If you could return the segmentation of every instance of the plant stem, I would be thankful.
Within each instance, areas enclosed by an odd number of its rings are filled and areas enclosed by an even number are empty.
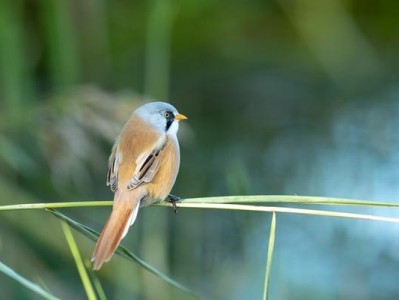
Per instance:
[[[266,300],[269,298],[269,289],[270,273],[272,262],[274,247],[275,240],[276,224],[276,213],[274,212],[273,211],[271,225],[270,229],[269,240],[267,256],[266,266],[265,277],[264,288],[264,292],[263,299]]]

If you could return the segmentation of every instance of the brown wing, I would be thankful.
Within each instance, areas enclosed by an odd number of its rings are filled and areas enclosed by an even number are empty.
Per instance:
[[[154,177],[159,167],[159,155],[167,141],[166,139],[160,142],[160,134],[156,132],[151,128],[137,116],[132,116],[125,126],[119,138],[113,147],[108,164],[107,185],[109,185],[112,191],[116,191],[119,186],[127,186],[128,189],[134,189],[142,183],[151,181]]]
[[[118,151],[117,150],[119,142],[119,137],[118,139],[113,146],[111,154],[108,160],[108,168],[106,185],[111,187],[110,188],[114,193],[117,189],[117,184],[118,178],[117,178],[119,161],[119,155],[117,155]]]
[[[144,156],[137,161],[137,165],[132,177],[132,178],[127,187],[129,189],[133,189],[140,185],[141,183],[145,182],[149,182],[153,179],[155,175],[158,170],[159,164],[159,154],[163,149],[163,145],[160,149],[156,147],[148,154]]]

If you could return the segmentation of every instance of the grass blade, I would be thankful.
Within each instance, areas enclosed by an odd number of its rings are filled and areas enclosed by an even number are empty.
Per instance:
[[[64,234],[74,259],[85,290],[87,296],[89,300],[96,300],[97,298],[90,280],[80,254],[78,247],[71,231],[68,225],[65,221],[62,221],[61,223]]]
[[[183,199],[178,202],[178,205],[182,207],[196,207],[191,205],[197,205],[202,204],[205,209],[205,204],[249,204],[272,203],[286,203],[305,204],[322,205],[374,207],[399,208],[399,203],[391,202],[374,201],[350,199],[325,197],[278,195],[247,195],[245,196],[228,196],[208,197]],[[66,202],[44,203],[31,203],[7,205],[0,206],[0,211],[26,210],[39,209],[50,209],[80,207],[89,207],[112,206],[113,201],[83,201],[79,202]],[[170,202],[160,202],[162,203],[152,204],[155,206],[170,206]]]
[[[2,272],[6,275],[18,282],[27,288],[31,290],[37,294],[47,299],[53,300],[60,299],[46,291],[38,285],[25,278],[6,265],[1,262],[0,263],[0,272]]]
[[[309,209],[293,208],[285,207],[263,206],[254,205],[232,204],[206,203],[186,203],[182,202],[177,206],[180,208],[199,208],[210,209],[233,210],[243,211],[264,212],[277,212],[294,214],[298,214],[320,216],[334,217],[356,219],[377,221],[395,223],[399,223],[399,218],[386,217],[374,215],[366,214],[352,213],[323,210]],[[165,204],[162,206],[168,206],[172,207],[172,204]]]
[[[99,300],[107,300],[107,298],[104,290],[98,277],[95,272],[92,271],[90,261],[86,260],[85,263],[86,269],[87,269],[92,282],[95,289],[97,293]]]
[[[399,208],[399,204],[393,203],[342,199],[311,197],[301,197],[302,200],[294,201],[298,196],[233,196],[229,197],[216,197],[189,199],[183,201],[179,201],[178,207],[185,208],[219,209],[230,210],[240,210],[266,212],[276,212],[333,217],[360,219],[395,223],[399,223],[399,219],[366,214],[338,212],[324,210],[278,207],[237,204],[229,204],[229,202],[240,203],[249,203],[272,202],[270,197],[279,197],[286,198],[287,202],[302,204],[320,204],[343,205],[352,205],[374,207],[386,207]],[[113,201],[87,201],[85,202],[70,202],[48,203],[38,203],[26,204],[8,205],[0,206],[0,211],[30,210],[33,209],[44,209],[51,210],[55,208],[87,207],[102,206],[111,206]],[[154,206],[167,206],[172,207],[171,203],[165,202],[152,205]],[[275,202],[284,202],[283,199],[277,199]],[[325,202],[321,202],[323,198]],[[305,199],[309,200],[307,203]]]
[[[26,210],[43,209],[69,208],[78,207],[93,207],[108,206],[112,206],[113,201],[83,201],[79,202],[65,202],[43,203],[28,203],[22,204],[6,205],[0,206],[0,211]]]
[[[265,275],[264,290],[263,299],[266,300],[268,299],[269,291],[268,293],[269,287],[270,272],[271,268],[273,255],[275,238],[276,224],[276,214],[277,213],[273,212],[272,217],[270,232],[269,236],[269,240],[267,256],[266,268]]]
[[[241,196],[223,196],[213,197],[193,198],[185,199],[180,202],[185,203],[240,203],[244,204],[249,203],[287,203],[325,205],[366,206],[381,207],[395,207],[399,208],[399,204],[394,202],[373,201],[363,200],[350,199],[326,197],[305,196],[289,195],[245,195]]]
[[[200,297],[190,289],[175,281],[166,275],[156,269],[144,261],[139,258],[122,245],[120,245],[117,249],[115,253],[135,262],[148,271],[152,273],[164,281],[185,293],[190,295],[196,298]],[[64,221],[73,228],[92,240],[97,241],[99,233],[92,229],[70,218],[55,210],[51,209],[46,209],[60,219]]]

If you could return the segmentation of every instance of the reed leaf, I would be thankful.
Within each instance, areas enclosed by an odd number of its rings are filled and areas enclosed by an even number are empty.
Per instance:
[[[68,225],[65,221],[61,221],[62,228],[66,239],[73,257],[80,276],[84,288],[86,292],[87,298],[90,300],[96,300],[97,298],[84,264],[77,245],[72,233]]]
[[[263,299],[266,300],[269,298],[269,289],[270,273],[272,262],[274,247],[275,238],[276,226],[276,214],[277,213],[273,212],[270,230],[268,248],[266,266],[265,276],[264,289]]]
[[[0,272],[1,272],[13,279],[32,291],[46,299],[55,300],[56,300],[60,299],[48,292],[38,285],[29,280],[22,276],[6,265],[4,263],[0,262]]]
[[[105,292],[99,279],[96,273],[91,268],[91,262],[88,260],[85,261],[85,266],[89,274],[91,280],[98,296],[99,300],[107,300],[107,298]]]
[[[273,203],[283,203],[306,204],[322,205],[347,206],[374,207],[399,208],[399,203],[374,201],[361,200],[337,198],[324,197],[279,195],[249,195],[247,196],[223,196],[215,197],[187,198],[178,202],[178,207],[198,207],[203,204],[202,208],[207,208],[207,204],[250,204]],[[93,207],[102,206],[112,206],[113,201],[83,201],[81,202],[67,202],[45,203],[34,203],[7,205],[0,206],[0,211],[41,209],[52,208]],[[153,205],[157,206],[170,206],[169,202],[161,202]]]
[[[334,211],[317,209],[309,209],[259,205],[262,203],[278,203],[311,204],[341,206],[377,207],[394,208],[398,208],[399,204],[388,202],[381,202],[360,200],[320,197],[294,196],[272,195],[259,195],[255,196],[233,196],[211,197],[184,199],[178,202],[178,208],[185,208],[217,209],[262,212],[273,212],[275,222],[275,213],[285,213],[309,215],[345,218],[369,220],[395,223],[399,223],[399,218],[386,217],[377,215]],[[111,206],[113,201],[86,201],[84,202],[35,203],[24,204],[6,205],[0,206],[0,211],[30,210],[39,209],[44,209],[49,211],[62,220],[80,232],[94,241],[98,239],[99,233],[53,209],[58,208],[85,207],[107,206]],[[166,282],[184,292],[196,298],[199,298],[195,293],[167,276],[140,259],[123,246],[118,246],[116,253],[137,263],[144,268]],[[271,262],[272,254],[275,231],[275,224],[272,226],[269,241],[268,261],[267,262],[265,280],[265,288],[264,292],[267,296],[268,285]],[[153,205],[158,207],[167,206],[173,206],[168,202],[161,202]]]
[[[384,207],[395,207],[399,208],[399,204],[397,203],[376,201],[361,200],[340,198],[324,197],[308,196],[288,195],[245,195],[241,196],[223,196],[213,197],[191,198],[185,199],[181,202],[188,203],[244,203],[242,204],[251,203],[286,203],[307,204],[311,204],[353,206],[361,206]]]
[[[134,254],[129,251],[125,246],[119,245],[115,253],[135,262],[145,269],[158,277],[164,281],[185,293],[190,295],[199,300],[199,296],[194,292],[188,288],[177,282],[153,267],[144,261],[139,258]],[[63,221],[64,221],[73,228],[87,237],[93,241],[97,241],[99,234],[98,232],[74,220],[55,210],[51,209],[46,210],[50,212]]]

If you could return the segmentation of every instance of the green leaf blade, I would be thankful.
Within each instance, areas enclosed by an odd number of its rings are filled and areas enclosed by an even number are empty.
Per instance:
[[[125,247],[121,245],[119,245],[115,253],[135,262],[145,269],[158,277],[162,280],[196,299],[200,299],[200,297],[193,291],[172,279],[149,264],[139,258]],[[66,223],[93,241],[97,241],[99,233],[92,229],[70,218],[55,210],[51,209],[47,209],[47,210]]]
[[[27,279],[22,276],[12,269],[6,265],[4,263],[0,262],[0,272],[1,272],[13,279],[32,291],[46,299],[53,300],[58,300],[61,298],[58,298],[45,290],[38,285]]]
[[[89,300],[96,300],[97,298],[84,264],[79,251],[78,247],[71,231],[67,223],[63,221],[61,221],[62,228],[66,239],[73,257],[81,279],[84,288],[87,296]]]
[[[268,251],[267,254],[266,269],[265,274],[264,289],[263,300],[268,300],[269,292],[269,288],[270,274],[273,256],[275,240],[276,228],[276,214],[274,211],[272,214],[272,218],[269,237]]]

